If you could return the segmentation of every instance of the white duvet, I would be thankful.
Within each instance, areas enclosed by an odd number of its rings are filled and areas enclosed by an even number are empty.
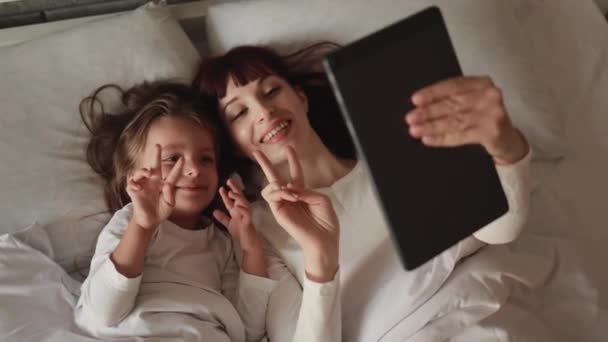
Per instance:
[[[34,225],[23,232],[12,235],[7,234],[0,236],[0,341],[17,341],[21,342],[36,341],[86,341],[87,339],[70,332],[77,331],[72,318],[72,313],[79,291],[80,284],[72,278],[57,264],[45,254],[51,251],[47,233],[38,226]]]
[[[415,310],[405,321],[402,337],[398,329],[383,337],[383,341],[438,341],[442,340],[467,341],[555,341],[559,339],[546,317],[535,316],[544,310],[544,315],[563,315],[576,318],[580,322],[594,320],[598,313],[596,293],[580,267],[576,267],[576,249],[561,240],[527,234],[514,244],[502,246],[488,246],[461,263],[440,290],[428,301]],[[78,329],[73,322],[73,308],[79,294],[80,283],[72,278],[57,264],[48,257],[52,252],[47,234],[41,227],[35,225],[19,233],[0,236],[0,341],[95,341]],[[531,292],[515,285],[522,283],[529,287],[541,287],[541,291]],[[417,326],[417,333],[411,336],[411,328]],[[570,260],[565,263],[559,259]]]

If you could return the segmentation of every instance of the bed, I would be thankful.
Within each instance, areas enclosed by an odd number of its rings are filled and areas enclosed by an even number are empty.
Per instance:
[[[202,1],[166,7],[150,4],[136,11],[0,30],[0,218],[0,341],[95,341],[75,327],[71,314],[100,229],[109,217],[104,211],[100,182],[86,164],[84,153],[87,136],[78,116],[78,101],[102,83],[115,82],[126,86],[145,79],[176,78],[188,82],[201,55],[221,52],[240,43],[267,43],[285,51],[322,38],[345,43],[428,5],[438,5],[444,13],[465,73],[489,73],[503,90],[512,119],[524,130],[534,149],[532,203],[527,228],[519,240],[502,248],[537,252],[549,261],[548,272],[533,292],[512,288],[495,314],[452,335],[435,334],[433,340],[471,341],[485,340],[491,330],[496,341],[604,341],[608,335],[608,230],[606,219],[608,188],[608,115],[608,24],[596,4],[590,0],[485,0],[386,0],[378,1],[372,13],[366,0],[300,1],[261,0],[228,2]],[[381,341],[417,340],[415,336],[394,336]],[[466,314],[455,310],[454,321]]]

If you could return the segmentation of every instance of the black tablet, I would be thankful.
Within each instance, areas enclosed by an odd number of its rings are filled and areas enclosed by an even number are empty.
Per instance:
[[[429,148],[409,135],[403,115],[413,108],[411,97],[415,91],[441,80],[462,75],[460,67],[440,10],[436,7],[431,7],[339,49],[327,56],[323,63],[345,120],[355,143],[359,157],[365,164],[371,176],[374,188],[406,269],[414,269],[507,212],[508,204],[492,159],[481,145],[469,145],[453,148]]]

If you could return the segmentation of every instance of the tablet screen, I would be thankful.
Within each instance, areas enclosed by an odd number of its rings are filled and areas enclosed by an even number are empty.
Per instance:
[[[332,53],[324,60],[324,66],[359,155],[372,177],[372,182],[406,269],[417,267],[508,211],[507,201],[491,158],[479,144],[451,148],[429,148],[409,135],[403,116],[413,107],[411,97],[415,91],[444,79],[462,75],[460,67],[443,18],[438,8],[432,7],[400,21]]]

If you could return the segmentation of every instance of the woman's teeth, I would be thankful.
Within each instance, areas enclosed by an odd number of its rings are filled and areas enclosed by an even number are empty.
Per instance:
[[[264,143],[268,141],[284,129],[288,127],[289,126],[289,122],[285,121],[278,126],[263,137],[262,142]]]

